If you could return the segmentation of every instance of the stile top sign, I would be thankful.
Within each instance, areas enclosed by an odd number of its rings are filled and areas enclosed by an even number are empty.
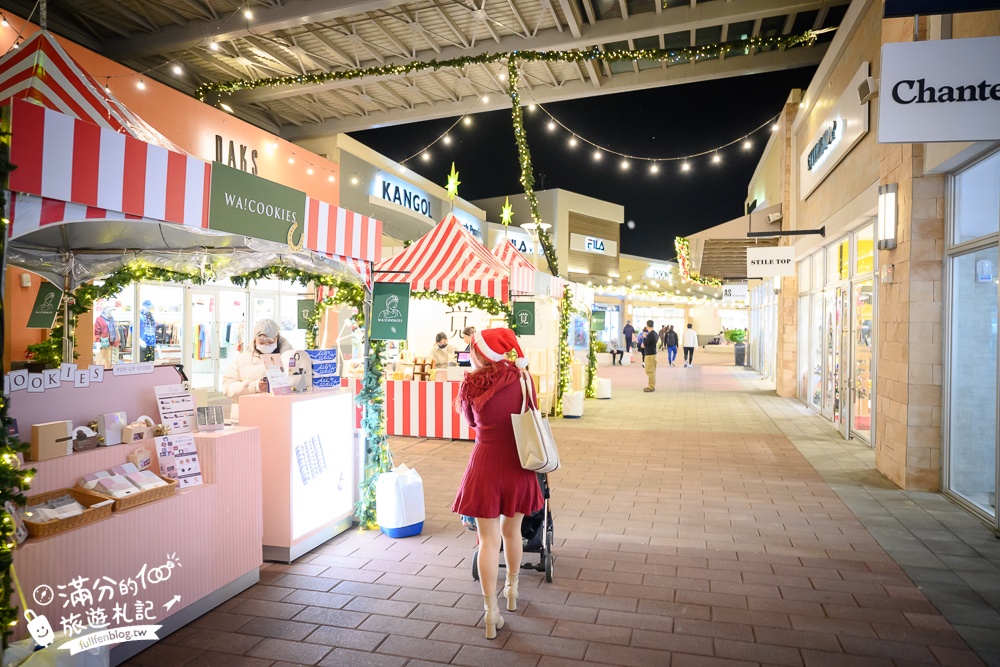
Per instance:
[[[778,246],[780,247],[747,248],[747,278],[765,278],[791,276],[796,275],[795,266],[795,249],[791,246]]]

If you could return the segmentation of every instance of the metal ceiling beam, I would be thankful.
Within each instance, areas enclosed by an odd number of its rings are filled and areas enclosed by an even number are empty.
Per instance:
[[[716,60],[672,66],[664,70],[656,69],[643,70],[637,75],[631,73],[606,79],[601,88],[595,89],[592,83],[580,80],[568,81],[558,88],[536,87],[532,94],[534,102],[544,104],[567,100],[591,97],[596,94],[613,94],[664,86],[685,84],[718,79],[815,65],[820,62],[827,49],[827,44],[820,44],[812,47],[780,52],[776,50],[758,54],[753,58],[735,58],[724,61]],[[365,117],[348,117],[339,122],[327,121],[317,125],[284,130],[283,138],[294,140],[410,123],[449,117],[457,117],[467,113],[473,96],[467,95],[449,102],[439,102],[432,105],[418,105],[411,109],[391,111],[385,114],[371,114]],[[490,103],[475,104],[475,113],[509,109],[509,99],[505,96],[491,97]]]
[[[729,21],[750,20],[791,11],[793,6],[797,12],[817,8],[838,0],[799,0],[790,7],[784,0],[747,0],[739,5],[737,13],[730,3],[715,2],[693,8],[685,6],[668,9],[659,15],[645,15],[642,24],[616,20],[599,21],[597,25],[583,25],[580,38],[567,39],[565,34],[553,28],[540,33],[538,37],[527,40],[517,36],[503,37],[499,44],[488,43],[468,48],[449,47],[434,55],[437,60],[444,60],[479,55],[487,53],[532,49],[541,51],[566,50],[577,48],[590,48],[594,45],[656,35],[665,32],[691,31],[701,27],[721,25]],[[294,87],[275,87],[234,93],[234,99],[245,101],[260,101],[309,92],[316,92],[344,85],[344,82],[335,81],[314,85]],[[385,64],[401,64],[406,61],[388,62]]]
[[[145,54],[186,49],[213,38],[228,40],[249,36],[251,32],[261,34],[339,18],[353,16],[376,10],[387,9],[403,4],[406,0],[284,0],[283,4],[268,8],[254,6],[254,20],[248,21],[242,18],[243,7],[221,16],[218,21],[192,22],[187,28],[169,27],[156,35],[133,39],[108,39],[101,50],[102,54],[116,60]]]
[[[579,13],[578,5],[570,0],[559,0],[561,7],[571,33],[573,37],[579,39],[581,36],[581,30],[582,20]]]

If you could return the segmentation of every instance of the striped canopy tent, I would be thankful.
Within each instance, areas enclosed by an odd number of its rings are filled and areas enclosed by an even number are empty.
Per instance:
[[[381,222],[308,197],[300,237],[306,250],[292,253],[287,244],[209,230],[210,164],[186,153],[122,105],[79,66],[47,32],[42,31],[0,59],[0,106],[7,107],[5,118],[11,124],[10,159],[18,168],[10,174],[9,189],[18,194],[11,203],[9,261],[72,289],[83,282],[111,272],[137,258],[159,267],[192,273],[212,265],[218,277],[281,264],[371,286],[370,263],[381,260]]]
[[[413,292],[431,292],[470,293],[492,298],[505,304],[509,299],[509,269],[465,229],[454,215],[449,213],[441,223],[399,254],[376,265],[376,282],[397,283],[409,283]]]
[[[511,277],[510,289],[513,296],[522,295],[532,295],[536,293],[536,268],[524,256],[521,252],[504,238],[490,252],[505,266],[509,268]]]

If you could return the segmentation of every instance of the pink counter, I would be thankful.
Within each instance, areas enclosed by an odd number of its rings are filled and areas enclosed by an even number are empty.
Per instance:
[[[387,435],[392,435],[449,439],[475,440],[475,431],[454,408],[461,381],[422,381],[390,380],[385,383]],[[360,380],[344,378],[341,385],[351,390],[355,396],[360,392]],[[357,410],[355,427],[360,429],[361,411]]]

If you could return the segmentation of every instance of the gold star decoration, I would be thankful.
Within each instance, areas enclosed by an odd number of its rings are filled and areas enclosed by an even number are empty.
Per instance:
[[[454,200],[458,192],[458,187],[460,184],[459,178],[459,173],[456,171],[454,161],[451,166],[451,171],[448,178],[446,189],[449,199]]]
[[[501,210],[501,224],[508,227],[510,223],[513,216],[512,207],[509,201],[509,196],[508,196]]]

